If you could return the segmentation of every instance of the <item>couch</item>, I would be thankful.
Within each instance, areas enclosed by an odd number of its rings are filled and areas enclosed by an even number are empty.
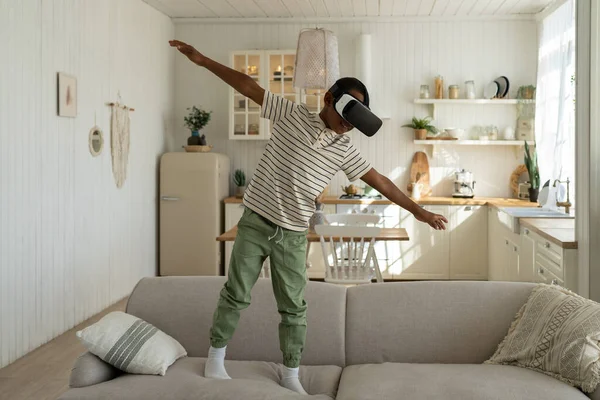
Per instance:
[[[348,287],[310,281],[305,292],[308,309],[308,332],[300,372],[302,385],[314,399],[362,400],[367,399],[521,400],[530,399],[559,400],[600,400],[598,390],[589,397],[579,390],[543,374],[512,366],[484,365],[506,334],[513,318],[530,294],[533,284],[508,282],[442,282],[429,281],[374,284]],[[278,340],[278,315],[269,279],[260,279],[252,292],[252,305],[242,313],[238,329],[227,350],[226,369],[233,379],[229,381],[205,379],[203,373],[209,342],[209,329],[219,292],[225,280],[221,277],[159,277],[141,279],[129,298],[126,311],[149,322],[178,340],[187,350],[188,356],[175,362],[164,376],[133,375],[121,373],[91,354],[85,353],[77,360],[70,378],[71,388],[59,399],[242,399],[246,400],[271,399],[291,400],[305,398],[279,386],[281,356]]]

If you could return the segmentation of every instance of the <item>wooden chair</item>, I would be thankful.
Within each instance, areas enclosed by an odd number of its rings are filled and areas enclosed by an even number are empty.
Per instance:
[[[353,214],[335,214],[327,216],[328,225],[316,225],[315,230],[320,237],[326,272],[325,281],[330,283],[345,284],[359,284],[370,283],[374,277],[377,282],[383,282],[383,280],[375,252],[375,246],[376,238],[382,230],[377,225],[380,220],[380,216]]]

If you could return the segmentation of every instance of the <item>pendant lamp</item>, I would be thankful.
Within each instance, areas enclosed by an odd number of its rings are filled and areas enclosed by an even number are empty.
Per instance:
[[[331,31],[318,28],[316,29],[305,29],[301,31],[298,39],[294,77],[294,87],[302,89],[328,89],[340,78],[339,67],[339,63],[338,44],[336,36]]]

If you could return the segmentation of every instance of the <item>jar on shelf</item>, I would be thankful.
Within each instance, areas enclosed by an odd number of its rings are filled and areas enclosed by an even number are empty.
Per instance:
[[[458,99],[459,97],[459,86],[457,85],[450,85],[449,88],[449,99]]]
[[[466,96],[467,99],[475,99],[476,95],[475,94],[475,84],[473,80],[470,80],[465,82]]]
[[[443,77],[439,75],[437,76],[436,76],[434,81],[435,85],[435,96],[433,96],[437,99],[443,99],[444,95],[444,84]]]
[[[420,88],[420,98],[422,99],[426,99],[430,98],[429,85],[421,85]]]

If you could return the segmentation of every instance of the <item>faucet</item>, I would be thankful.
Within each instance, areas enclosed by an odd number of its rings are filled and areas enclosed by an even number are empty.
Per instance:
[[[569,199],[570,194],[569,187],[570,181],[568,177],[565,181],[561,181],[557,179],[553,182],[553,187],[556,187],[557,183],[566,183],[567,185],[567,197],[566,202],[561,202],[557,201],[556,204],[559,207],[565,207],[565,213],[568,214],[572,205]]]

